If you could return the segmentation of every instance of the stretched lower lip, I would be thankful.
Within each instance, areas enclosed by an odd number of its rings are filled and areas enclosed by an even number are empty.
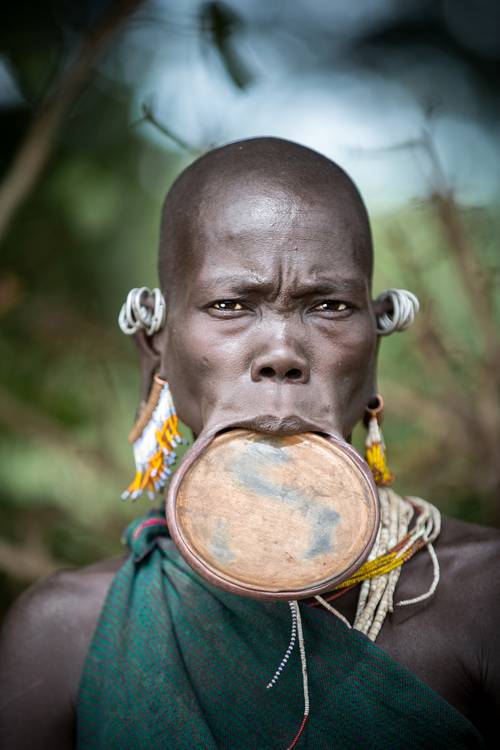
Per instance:
[[[249,419],[239,420],[233,424],[225,426],[222,431],[226,431],[232,429],[241,428],[269,434],[285,436],[299,434],[306,432],[314,432],[324,434],[328,432],[319,426],[296,415],[281,416],[271,415],[260,415]]]

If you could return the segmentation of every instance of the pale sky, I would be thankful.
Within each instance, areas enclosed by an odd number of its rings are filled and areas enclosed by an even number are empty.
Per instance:
[[[309,37],[300,38],[300,23],[295,26],[295,37],[268,22],[269,3],[261,0],[229,3],[254,21],[238,39],[237,51],[255,78],[247,89],[240,91],[231,82],[216,52],[196,34],[196,14],[200,0],[188,0],[174,16],[167,0],[157,0],[152,6],[157,19],[167,18],[165,29],[159,22],[154,35],[145,25],[129,33],[139,59],[146,45],[148,61],[140,84],[135,91],[135,117],[144,101],[152,103],[157,118],[194,146],[205,148],[248,136],[273,135],[292,139],[317,150],[340,163],[354,178],[371,208],[390,208],[429,193],[430,161],[423,148],[394,148],[419,137],[424,127],[429,129],[444,169],[460,200],[470,205],[493,201],[500,193],[500,143],[497,132],[480,115],[481,104],[475,84],[461,64],[434,50],[422,48],[417,56],[400,56],[397,79],[346,65],[339,55],[339,65],[319,65],[317,51],[306,48]],[[310,0],[288,4],[295,16],[314,32],[315,24],[331,25],[340,53],[349,34],[394,11],[392,0],[360,0],[357,4]],[[439,106],[430,123],[424,116],[422,101],[433,98]],[[165,138],[146,125],[140,132],[166,146]],[[127,64],[125,60],[120,73],[126,77]],[[135,75],[135,63],[132,57],[131,75]],[[319,47],[326,44],[325,39],[318,40]]]
[[[351,174],[372,210],[392,208],[430,192],[431,163],[424,149],[417,147],[400,148],[402,144],[419,139],[424,128],[429,130],[447,178],[464,204],[483,204],[497,199],[500,193],[500,140],[498,128],[485,113],[479,87],[463,64],[439,50],[422,47],[392,55],[390,73],[358,67],[346,51],[355,36],[402,8],[393,0],[359,0],[355,3],[327,0],[300,0],[272,3],[266,0],[226,0],[248,22],[236,39],[237,53],[254,78],[244,91],[235,87],[212,45],[201,38],[197,18],[201,0],[154,0],[143,7],[113,52],[101,65],[101,74],[129,85],[132,91],[130,122],[138,121],[143,103],[152,105],[157,119],[196,148],[204,149],[246,137],[269,135],[285,137],[311,147],[335,160]],[[6,63],[0,59],[0,106],[22,100]],[[472,27],[459,14],[453,16],[453,27],[471,45],[480,37],[489,41],[488,33]],[[168,149],[173,144],[150,125],[141,125],[140,135]],[[424,103],[432,100],[438,105],[430,122],[424,115]],[[410,10],[414,1],[408,0],[404,7]]]

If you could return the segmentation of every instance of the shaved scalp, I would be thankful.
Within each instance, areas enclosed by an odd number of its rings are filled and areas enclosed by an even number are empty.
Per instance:
[[[238,141],[209,152],[185,169],[174,183],[165,200],[162,213],[159,255],[159,278],[163,290],[168,293],[196,244],[194,240],[200,224],[210,218],[210,211],[218,210],[225,201],[230,202],[235,194],[244,195],[248,190],[249,198],[258,190],[264,194],[281,193],[293,194],[310,205],[326,202],[335,220],[348,229],[354,250],[371,282],[373,262],[371,231],[367,211],[357,188],[345,171],[331,160],[304,146],[278,138],[265,137]]]

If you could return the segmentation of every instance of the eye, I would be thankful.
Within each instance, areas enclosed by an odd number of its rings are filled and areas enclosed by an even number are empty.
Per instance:
[[[223,299],[221,300],[216,300],[205,307],[205,309],[211,316],[222,319],[226,318],[227,319],[239,318],[247,313],[249,309],[247,305],[235,299]]]
[[[324,300],[314,306],[312,309],[313,312],[345,312],[351,309],[351,306],[347,303],[342,301],[332,300]]]
[[[215,302],[210,305],[210,308],[215,310],[224,312],[229,311],[241,311],[244,309],[243,305],[239,302],[235,300],[221,300]]]

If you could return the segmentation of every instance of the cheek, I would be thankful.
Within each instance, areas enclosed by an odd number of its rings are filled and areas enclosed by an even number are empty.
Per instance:
[[[169,321],[168,336],[162,356],[161,375],[168,381],[179,418],[197,434],[200,429],[200,416],[199,405],[201,384],[206,381],[209,365],[196,343],[192,343],[186,333],[189,327],[182,325],[176,325]]]
[[[375,361],[377,337],[371,327],[365,326],[358,331],[354,331],[347,343],[343,348],[341,353],[342,365],[345,369],[353,373],[356,377],[365,376],[371,365]]]
[[[220,399],[221,392],[228,380],[232,381],[242,373],[249,364],[243,353],[244,349],[241,345],[241,336],[234,331],[234,335],[228,335],[227,329],[221,333],[214,332],[205,317],[195,315],[180,324],[170,324],[168,339],[165,346],[162,364],[162,372],[169,383],[180,419],[198,434],[201,428],[204,414]]]
[[[223,325],[218,332],[205,318],[200,319],[195,315],[186,327],[174,329],[172,335],[171,344],[168,348],[177,364],[185,373],[189,380],[204,382],[219,378],[223,374],[235,376],[244,371],[248,358],[246,354],[246,342],[244,334],[234,326],[225,328]]]
[[[372,395],[375,384],[375,373],[377,346],[377,338],[372,325],[367,325],[353,332],[345,346],[340,349],[338,365],[340,395],[345,406],[344,419],[344,434],[349,434],[357,423],[363,416],[366,405]]]
[[[312,341],[313,347],[311,352],[315,363],[324,371],[329,371],[336,377],[350,381],[356,382],[365,377],[375,359],[377,338],[375,328],[370,316],[366,315],[352,322],[348,320],[331,328],[326,328],[319,331]]]

